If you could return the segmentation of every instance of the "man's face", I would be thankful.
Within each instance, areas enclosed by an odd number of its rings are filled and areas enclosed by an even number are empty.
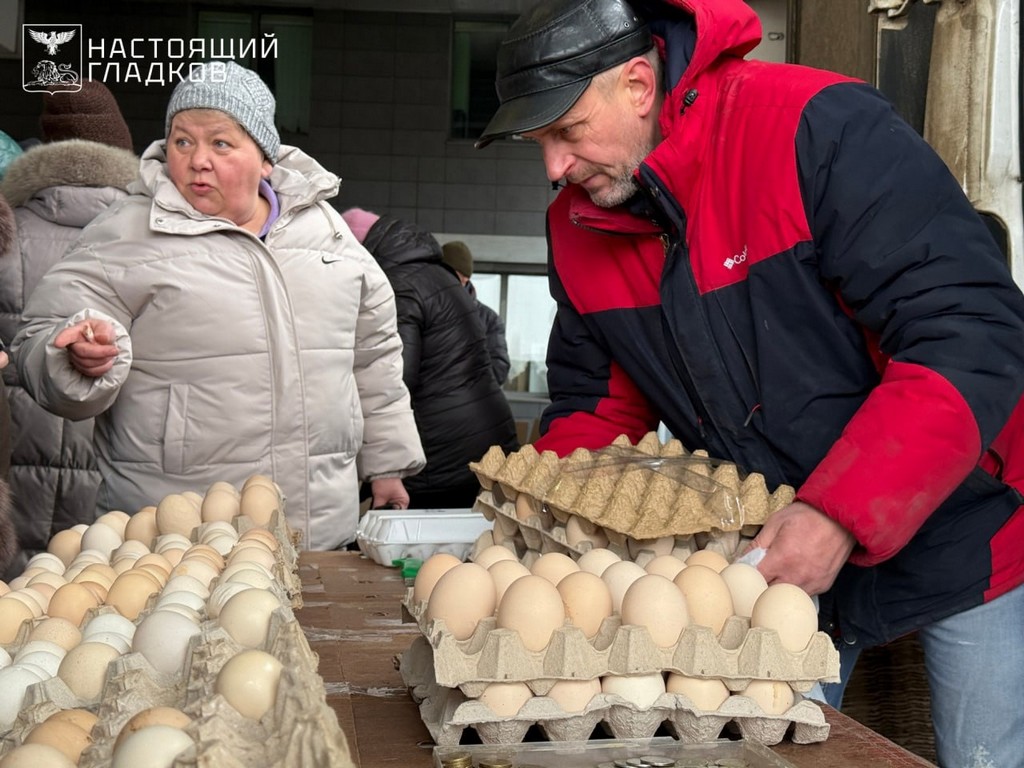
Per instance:
[[[643,160],[655,147],[648,125],[633,107],[617,79],[607,83],[592,82],[573,107],[559,119],[545,127],[525,133],[522,137],[540,144],[548,178],[553,182],[563,180],[580,185],[586,190],[595,204],[604,207],[612,207],[621,204],[634,194],[637,188],[633,175]]]
[[[263,158],[262,150],[236,121],[224,113],[206,108],[181,111],[174,115],[167,141],[167,170],[172,182],[185,199],[197,210],[205,214],[229,219],[239,226],[257,231],[263,222],[258,191],[260,180],[269,176],[273,166]]]

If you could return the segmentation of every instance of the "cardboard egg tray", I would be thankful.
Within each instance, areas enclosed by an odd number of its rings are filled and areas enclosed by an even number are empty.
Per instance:
[[[436,682],[445,687],[458,687],[470,697],[477,696],[490,681],[525,681],[536,694],[545,694],[557,679],[591,679],[608,674],[623,675],[670,671],[694,677],[721,679],[730,690],[743,690],[751,679],[784,680],[800,693],[809,691],[815,683],[839,681],[839,655],[830,637],[821,631],[814,634],[805,649],[797,654],[783,647],[775,630],[749,627],[749,618],[730,616],[718,637],[707,627],[692,625],[685,628],[674,646],[665,649],[656,645],[645,626],[623,624],[617,614],[606,619],[593,639],[588,640],[579,628],[568,623],[554,631],[545,650],[528,651],[516,630],[497,627],[494,616],[483,619],[469,638],[457,641],[441,619],[426,621],[426,602],[414,603],[410,587],[402,604],[433,650]]]
[[[538,556],[551,552],[558,552],[577,559],[593,547],[591,541],[582,541],[575,544],[569,542],[565,524],[561,522],[545,507],[539,512],[523,519],[518,516],[516,503],[506,500],[499,502],[492,491],[482,490],[476,498],[473,509],[492,523],[492,529],[483,532],[474,544],[470,556],[473,560],[485,547],[498,543],[514,552],[528,568]],[[731,561],[756,534],[760,526],[746,525],[734,531],[719,531],[674,536],[673,554],[683,560],[694,551],[701,548],[713,549]],[[610,529],[603,529],[609,540],[605,547],[623,559],[630,559],[642,566],[655,556],[655,551],[646,547],[649,543]]]
[[[769,493],[763,476],[754,472],[742,478],[735,464],[712,461],[703,450],[688,454],[678,439],[662,444],[655,432],[646,434],[635,446],[623,435],[598,452],[579,449],[561,460],[552,452],[539,453],[529,444],[507,455],[496,445],[470,467],[499,508],[505,501],[515,503],[519,519],[525,521],[533,515],[542,515],[540,528],[551,528],[546,515],[564,524],[572,514],[606,529],[641,540],[719,530],[738,530],[747,525],[760,525],[770,514],[791,502],[796,492],[787,485]]]
[[[712,741],[731,723],[745,739],[768,745],[778,744],[789,732],[795,743],[812,743],[826,740],[830,728],[819,706],[810,700],[798,700],[790,709],[778,715],[766,714],[751,698],[732,694],[715,712],[701,711],[684,695],[664,693],[644,710],[616,695],[598,693],[582,712],[568,713],[546,695],[536,695],[524,704],[514,717],[498,717],[483,703],[467,697],[460,689],[440,686],[433,675],[437,666],[434,651],[423,637],[418,637],[403,656],[400,668],[405,681],[419,705],[422,718],[436,744],[442,746],[459,745],[466,728],[473,728],[484,744],[515,744],[522,741],[534,724],[551,741],[572,741],[588,739],[594,728],[600,726],[617,739],[649,738],[664,726],[684,744]]]
[[[10,730],[0,738],[0,757],[21,744],[33,727],[61,709],[85,708],[99,717],[91,732],[92,744],[82,753],[79,768],[110,768],[114,742],[125,723],[137,712],[155,706],[176,707],[194,719],[185,729],[196,745],[175,759],[173,768],[289,768],[308,765],[353,766],[344,734],[332,709],[328,706],[323,681],[317,673],[318,657],[311,649],[291,608],[301,606],[301,583],[297,575],[297,537],[287,526],[282,510],[272,517],[270,528],[278,542],[274,571],[276,580],[271,588],[283,604],[273,612],[267,640],[262,649],[282,661],[282,671],[274,706],[258,721],[243,716],[214,690],[218,672],[226,662],[243,648],[213,620],[202,621],[200,633],[190,639],[188,658],[183,669],[173,675],[157,671],[141,653],[127,653],[109,663],[101,695],[94,701],[82,700],[57,676],[28,687],[18,716]],[[8,649],[12,657],[26,641],[33,622],[27,620]],[[234,522],[240,533],[253,525],[247,518],[237,517]],[[139,621],[150,611],[159,595],[153,595]],[[103,606],[92,613],[112,610]]]

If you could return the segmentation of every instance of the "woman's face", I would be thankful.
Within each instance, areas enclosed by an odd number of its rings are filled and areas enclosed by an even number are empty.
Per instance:
[[[233,118],[220,111],[208,109],[183,110],[174,115],[167,141],[167,167],[170,178],[181,195],[197,210],[210,216],[225,218],[250,231],[257,232],[263,227],[270,206],[258,193],[260,180],[269,177],[272,167],[257,144]]]

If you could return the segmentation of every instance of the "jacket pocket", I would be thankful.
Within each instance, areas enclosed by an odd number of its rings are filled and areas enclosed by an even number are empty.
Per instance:
[[[178,475],[183,474],[186,467],[186,427],[187,423],[189,387],[184,384],[172,384],[169,389],[167,404],[165,413],[163,443],[163,466],[166,473]]]

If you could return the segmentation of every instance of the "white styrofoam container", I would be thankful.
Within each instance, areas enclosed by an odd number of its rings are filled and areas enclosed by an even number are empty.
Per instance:
[[[468,509],[369,510],[361,519],[355,536],[360,550],[377,563],[390,566],[394,560],[405,558],[417,558],[424,560],[436,553],[445,552],[465,560],[471,551],[474,543],[482,532],[491,528],[492,524],[481,514]]]

